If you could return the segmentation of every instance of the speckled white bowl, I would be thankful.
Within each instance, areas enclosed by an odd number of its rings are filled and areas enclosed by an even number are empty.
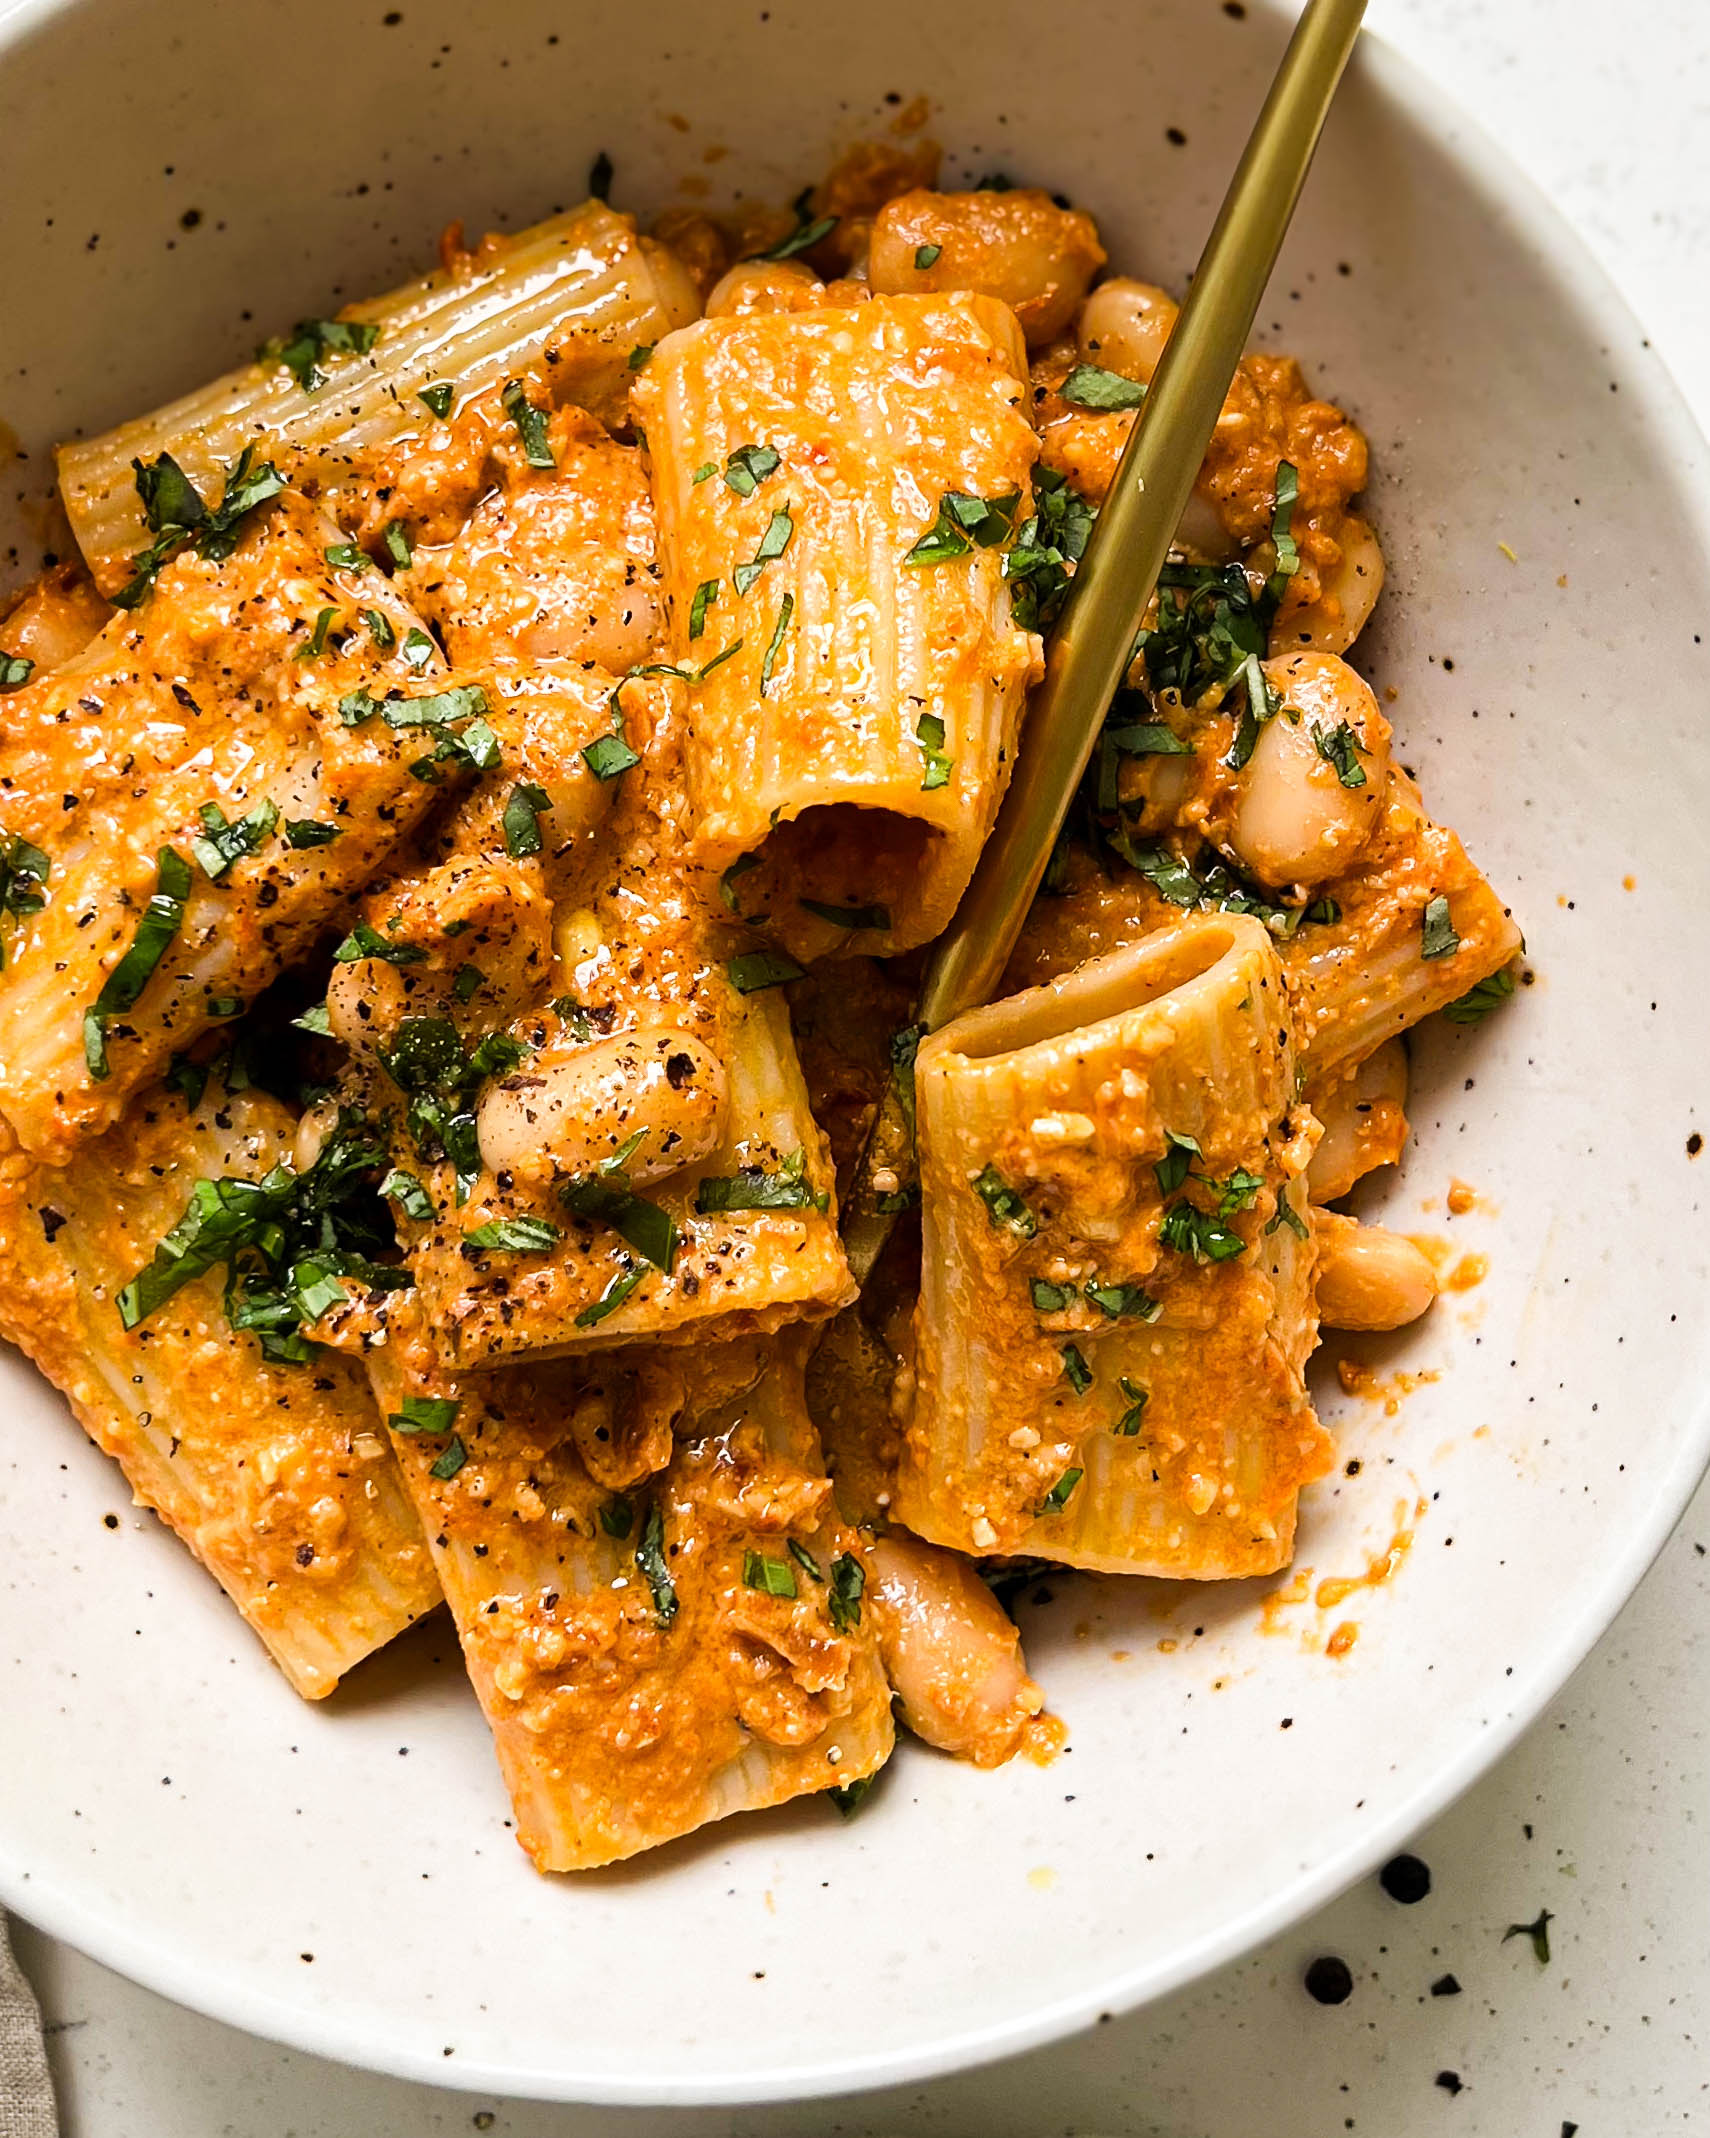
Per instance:
[[[487,1742],[445,1626],[427,1626],[318,1711],[299,1705],[218,1596],[22,1365],[0,1364],[0,1896],[37,1922],[160,1990],[245,2027],[364,2065],[516,2095],[656,2103],[789,2097],[929,2074],[1032,2044],[1180,1984],[1313,1907],[1395,1847],[1498,1754],[1587,1652],[1661,1543],[1706,1459],[1707,1230],[1689,1142],[1708,1043],[1702,915],[1710,898],[1705,453],[1635,325],[1547,206],[1378,46],[1353,68],[1263,321],[1368,427],[1392,587],[1361,658],[1394,700],[1402,754],[1523,915],[1539,981],[1483,1033],[1429,1033],[1416,1051],[1417,1150],[1382,1200],[1390,1219],[1489,1258],[1490,1275],[1380,1357],[1426,1380],[1395,1409],[1324,1388],[1350,1470],[1309,1497],[1299,1557],[1316,1578],[1357,1573],[1404,1528],[1412,1554],[1383,1589],[1261,1612],[1263,1584],[1191,1594],[1064,1579],[1028,1617],[1029,1654],[1074,1734],[1058,1764],[980,1775],[910,1748],[853,1827],[817,1804],[719,1828],[637,1865],[571,1882],[537,1880],[512,1844]],[[1206,0],[1065,0],[1045,18],[1018,0],[716,10],[658,0],[463,5],[457,0],[82,0],[0,8],[0,192],[7,234],[0,409],[25,447],[11,538],[29,555],[51,438],[141,409],[240,358],[263,330],[400,277],[445,219],[522,222],[574,197],[597,148],[615,155],[619,204],[656,205],[686,167],[786,198],[839,139],[887,124],[895,97],[931,91],[953,173],[1005,166],[1092,205],[1120,263],[1180,283],[1277,52],[1281,19],[1255,0],[1243,20]],[[1476,1212],[1445,1216],[1452,1176],[1478,1186]],[[1324,1645],[1344,1620],[1360,1635],[1340,1661]]]

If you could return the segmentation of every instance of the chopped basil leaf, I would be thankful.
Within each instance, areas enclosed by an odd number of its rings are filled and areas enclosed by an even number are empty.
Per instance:
[[[664,1525],[661,1511],[656,1501],[650,1507],[635,1555],[635,1563],[649,1584],[656,1615],[661,1625],[669,1625],[677,1614],[679,1603],[670,1574],[664,1547]]]
[[[799,1150],[785,1157],[778,1168],[743,1167],[733,1176],[711,1176],[701,1179],[696,1192],[696,1211],[702,1214],[768,1209],[825,1208],[825,1203],[805,1177],[805,1153]]]
[[[668,1210],[634,1193],[622,1166],[646,1132],[641,1131],[601,1165],[596,1174],[577,1177],[560,1190],[562,1201],[575,1215],[607,1223],[651,1265],[669,1273],[680,1240],[675,1222]]]
[[[806,911],[835,926],[853,931],[862,930],[887,931],[891,924],[889,909],[878,905],[846,907],[804,898],[797,902]]]
[[[348,964],[369,960],[379,960],[397,966],[413,965],[425,961],[427,952],[416,944],[391,942],[365,920],[358,920],[352,930],[333,952],[335,961]]]
[[[798,223],[796,229],[767,249],[746,257],[757,260],[780,261],[789,259],[821,242],[837,225],[839,217],[832,215]]]
[[[395,630],[389,619],[380,611],[373,609],[363,609],[362,614],[373,645],[382,652],[391,650],[396,642]]]
[[[613,780],[642,761],[621,730],[597,738],[583,749],[581,754],[595,777],[603,782]]]
[[[990,1222],[994,1228],[1005,1228],[1022,1238],[1034,1238],[1038,1229],[1037,1220],[1020,1193],[1005,1182],[989,1163],[972,1182],[973,1189],[986,1206]]]
[[[942,247],[934,242],[917,246],[914,256],[914,266],[919,271],[925,271],[931,268],[941,256]]]
[[[906,1121],[911,1142],[916,1131],[915,1065],[921,1040],[926,1036],[926,1027],[918,1023],[893,1031],[889,1045],[891,1082]]]
[[[1093,1384],[1094,1377],[1092,1371],[1078,1347],[1072,1343],[1062,1346],[1062,1355],[1064,1372],[1077,1396],[1084,1395]]]
[[[771,679],[775,662],[794,609],[794,595],[787,591],[782,597],[776,625],[762,661],[759,680],[759,695],[765,697]]]
[[[450,1431],[460,1413],[461,1401],[455,1398],[417,1396],[411,1395],[402,1399],[399,1411],[388,1416],[387,1423],[392,1431],[405,1435],[444,1435]]]
[[[1251,1206],[1264,1183],[1262,1176],[1242,1167],[1237,1167],[1225,1181],[1210,1181],[1206,1184],[1218,1195],[1218,1216],[1228,1216]]]
[[[19,919],[42,911],[46,904],[46,889],[51,869],[50,859],[44,851],[18,834],[0,831],[0,910]]]
[[[794,523],[787,508],[776,509],[752,561],[736,566],[732,575],[737,595],[745,595],[760,575],[766,563],[780,557],[787,548],[794,530]]]
[[[717,472],[716,463],[710,461],[700,465],[695,471],[691,479],[693,485],[697,486],[713,477]]]
[[[575,1318],[575,1325],[580,1328],[596,1326],[619,1308],[642,1281],[646,1273],[646,1264],[627,1264],[612,1278],[600,1298],[581,1309]]]
[[[429,1475],[437,1481],[448,1482],[458,1474],[467,1461],[467,1449],[460,1437],[453,1435],[445,1450],[430,1466]]]
[[[216,996],[207,998],[207,1007],[209,1015],[217,1019],[228,1019],[242,1015],[245,1005],[242,998],[234,996]]]
[[[738,448],[729,455],[723,474],[724,482],[740,496],[746,497],[753,494],[759,483],[769,477],[779,466],[779,454],[770,446],[750,444]]]
[[[1166,1150],[1164,1156],[1154,1167],[1160,1190],[1166,1196],[1176,1194],[1188,1176],[1193,1159],[1203,1155],[1197,1139],[1165,1128]]]
[[[1084,1475],[1083,1468],[1072,1467],[1065,1470],[1044,1500],[1040,1503],[1036,1511],[1039,1516],[1053,1516],[1061,1513]]]
[[[632,372],[637,372],[646,366],[654,351],[654,345],[638,345],[630,350],[627,361],[627,368]]]
[[[701,582],[697,587],[691,603],[687,638],[692,641],[702,635],[708,609],[716,603],[720,584],[717,578]]]
[[[1031,1281],[1031,1299],[1035,1310],[1042,1314],[1059,1313],[1070,1307],[1078,1295],[1076,1285],[1059,1285],[1037,1278]]]
[[[1169,726],[1162,722],[1152,721],[1105,728],[1100,739],[1118,753],[1134,756],[1155,755],[1192,755],[1192,745],[1177,736]]]
[[[1273,608],[1281,602],[1289,581],[1299,570],[1299,550],[1291,531],[1292,515],[1299,495],[1298,472],[1292,464],[1280,460],[1276,474],[1272,523],[1272,539],[1277,562],[1265,590],[1267,599]]]
[[[93,1005],[84,1013],[83,1034],[86,1064],[92,1080],[104,1081],[110,1073],[105,1042],[107,1021],[133,1007],[179,932],[192,885],[189,864],[169,845],[158,851],[156,887],[126,951],[106,977]]]
[[[804,969],[784,952],[761,950],[741,954],[728,961],[727,971],[732,984],[744,995],[791,982],[804,977]]]
[[[293,1027],[318,1036],[330,1036],[330,1018],[327,1005],[323,1002],[311,1006],[291,1021]]]
[[[921,1200],[921,1191],[918,1183],[911,1183],[900,1190],[888,1191],[876,1196],[874,1206],[878,1213],[884,1215],[898,1215],[918,1205]]]
[[[1141,407],[1146,395],[1146,386],[1097,365],[1080,363],[1071,370],[1058,389],[1059,397],[1072,405],[1085,409],[1103,411],[1131,411]]]
[[[1523,1936],[1530,1940],[1536,1958],[1540,1964],[1549,1964],[1551,1955],[1547,1928],[1553,1917],[1552,1912],[1543,1908],[1536,1919],[1528,1924],[1512,1923],[1505,1931],[1501,1942],[1508,1942],[1512,1937]]]
[[[607,1535],[619,1540],[628,1539],[634,1524],[634,1504],[624,1495],[616,1495],[599,1508],[600,1525]]]
[[[480,1250],[523,1253],[545,1252],[561,1238],[560,1228],[551,1222],[533,1217],[524,1216],[490,1221],[463,1235],[463,1245]]]
[[[1285,1194],[1279,1194],[1275,1213],[1264,1229],[1267,1237],[1285,1225],[1303,1242],[1311,1237],[1308,1225]]]
[[[191,841],[191,852],[210,880],[218,880],[237,860],[255,854],[275,830],[280,814],[277,804],[267,799],[234,823],[229,823],[218,804],[211,802],[201,805],[199,813],[205,832]]]
[[[220,504],[210,512],[188,475],[166,454],[151,464],[134,460],[135,483],[154,542],[131,558],[134,576],[113,598],[116,607],[127,610],[137,608],[150,592],[161,568],[187,546],[193,546],[210,561],[221,562],[235,550],[245,518],[285,489],[285,480],[270,463],[254,464],[255,446],[249,445],[227,471]]]
[[[1139,1286],[1089,1283],[1085,1287],[1085,1297],[1111,1319],[1133,1318],[1149,1323],[1158,1319],[1162,1311],[1161,1305]]]
[[[1454,955],[1461,949],[1461,940],[1453,925],[1449,900],[1440,894],[1430,899],[1424,909],[1422,922],[1421,959],[1432,960]]]
[[[741,857],[720,875],[718,887],[719,897],[727,910],[741,918],[741,910],[734,888],[736,881],[744,874],[760,865],[760,855],[751,853]],[[760,920],[768,916],[755,916]]]
[[[452,382],[442,380],[419,391],[417,397],[437,419],[443,420],[449,415],[455,399],[456,389]]]
[[[462,685],[419,698],[391,693],[376,706],[373,700],[368,700],[369,712],[377,710],[386,724],[395,729],[442,728],[453,722],[487,714],[489,707],[483,689],[477,685]],[[344,718],[346,701],[340,701],[340,714]],[[351,720],[346,724],[359,725],[361,720]]]
[[[529,401],[521,381],[514,378],[506,382],[501,394],[502,405],[514,424],[522,443],[527,464],[535,469],[554,469],[557,464],[549,443],[547,415]]]
[[[795,1539],[787,1539],[787,1549],[791,1555],[816,1583],[824,1584],[826,1578],[814,1554]]]
[[[384,545],[396,568],[408,569],[412,562],[412,545],[409,533],[403,522],[395,520],[387,524],[383,534]]]
[[[23,686],[34,672],[35,663],[30,658],[20,655],[0,652],[0,691],[12,691]]]
[[[858,1812],[874,1785],[877,1775],[870,1774],[845,1785],[838,1785],[828,1788],[825,1793],[843,1819],[852,1818]]]
[[[936,714],[922,714],[917,722],[915,738],[923,753],[924,767],[921,783],[921,791],[931,791],[945,786],[950,780],[954,760],[943,752],[946,731],[943,719]]]
[[[336,568],[357,571],[369,569],[369,560],[365,552],[353,543],[342,542],[328,546],[324,553],[327,562]]]
[[[1199,1263],[1223,1261],[1243,1253],[1245,1242],[1224,1224],[1219,1217],[1182,1198],[1165,1212],[1159,1231],[1159,1243],[1173,1251],[1190,1254]]]
[[[910,566],[934,565],[969,555],[975,546],[987,548],[999,546],[1013,534],[1020,501],[1019,491],[989,501],[963,493],[950,492],[942,496],[935,521],[904,556],[901,562]]]
[[[263,364],[281,363],[304,392],[313,392],[329,375],[323,367],[328,357],[368,354],[381,332],[377,324],[331,320],[311,319],[299,321],[288,337],[272,337],[257,350],[257,361]]]
[[[456,1000],[461,1004],[467,1004],[486,982],[486,976],[480,967],[472,962],[466,962],[459,966],[453,981],[453,992]]]
[[[1476,983],[1467,993],[1445,1007],[1442,1014],[1451,1022],[1468,1026],[1478,1024],[1509,1000],[1515,992],[1516,982],[1513,967],[1506,967]]]
[[[745,1586],[771,1596],[792,1599],[799,1594],[794,1572],[787,1561],[774,1559],[750,1547],[743,1554],[743,1579]]]
[[[329,845],[342,835],[343,827],[305,819],[286,819],[284,826],[284,837],[288,848],[302,850]]]
[[[382,1196],[395,1201],[407,1216],[418,1221],[430,1220],[434,1213],[434,1206],[424,1185],[413,1175],[394,1166],[382,1180],[377,1192]]]
[[[412,627],[406,634],[402,646],[403,657],[407,665],[419,675],[432,666],[437,650],[435,643],[429,634],[417,627]]]
[[[520,782],[513,788],[503,811],[502,823],[507,853],[513,858],[524,858],[540,853],[544,846],[539,817],[554,806],[545,789],[533,782]]]
[[[1361,746],[1351,724],[1343,720],[1327,731],[1317,721],[1311,722],[1311,732],[1319,756],[1334,767],[1341,785],[1349,789],[1357,789],[1367,784],[1367,776],[1359,761]]]
[[[1231,748],[1224,761],[1231,769],[1239,770],[1249,762],[1262,729],[1280,710],[1281,702],[1264,675],[1259,655],[1255,652],[1247,656],[1239,672],[1245,688],[1247,701]]]
[[[845,1632],[860,1625],[866,1571],[861,1561],[851,1553],[841,1553],[832,1562],[830,1591],[827,1599],[828,1611],[835,1630]]]
[[[614,170],[613,159],[603,148],[595,157],[590,167],[588,178],[588,189],[591,196],[603,202],[609,202]]]
[[[1019,629],[1046,631],[1063,605],[1069,581],[1069,567],[1083,555],[1097,511],[1069,487],[1060,471],[1036,467],[1032,475],[1034,512],[1018,529],[1013,546],[1004,553],[1003,575],[1012,588],[1012,614]]]
[[[1118,1419],[1111,1430],[1120,1437],[1133,1437],[1139,1435],[1143,1411],[1149,1399],[1149,1392],[1126,1376],[1119,1376],[1118,1385],[1129,1406]]]

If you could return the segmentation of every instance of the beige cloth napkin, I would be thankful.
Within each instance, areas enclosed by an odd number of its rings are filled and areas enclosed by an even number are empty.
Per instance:
[[[0,2138],[55,2138],[58,2128],[51,2082],[44,2051],[40,2014],[34,1995],[12,1953],[4,1915],[0,1913]]]

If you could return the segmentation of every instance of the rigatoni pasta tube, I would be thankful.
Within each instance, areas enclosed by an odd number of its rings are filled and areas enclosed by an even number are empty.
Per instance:
[[[386,1341],[369,1352],[374,1380],[438,1565],[514,1808],[518,1841],[542,1870],[567,1871],[612,1862],[732,1814],[860,1780],[885,1762],[894,1738],[860,1545],[836,1512],[803,1400],[800,1339],[621,1354],[452,1380],[438,1376],[395,1301]]]
[[[279,1101],[257,1090],[229,1091],[214,1077],[196,1107],[160,1088],[136,1100],[122,1124],[58,1169],[30,1165],[0,1122],[0,1327],[60,1389],[93,1441],[120,1463],[138,1502],[153,1508],[219,1581],[299,1694],[322,1698],[345,1672],[439,1602],[438,1582],[359,1364],[326,1352],[303,1364],[269,1364],[252,1335],[233,1331],[224,1313],[219,1274],[194,1277],[135,1329],[125,1329],[117,1298],[181,1217],[197,1181],[259,1177],[290,1157],[295,1120]]]
[[[141,609],[116,616],[83,655],[8,696],[0,750],[0,849],[7,858],[4,970],[0,970],[0,1104],[28,1151],[62,1161],[81,1137],[101,1133],[200,1031],[239,1016],[406,839],[436,794],[410,767],[483,703],[478,688],[445,692],[443,661],[381,576],[329,561],[337,529],[290,492],[254,517],[231,556],[217,562],[188,553],[168,564]]]
[[[60,489],[79,544],[102,592],[114,594],[130,576],[129,558],[149,540],[132,479],[132,462],[169,453],[206,495],[220,469],[248,445],[334,483],[342,466],[371,458],[433,421],[420,394],[448,388],[458,404],[520,375],[544,374],[557,395],[620,417],[631,352],[695,315],[694,288],[666,250],[636,236],[632,219],[593,201],[512,236],[485,244],[467,266],[430,274],[388,295],[346,308],[340,322],[374,335],[368,346],[308,350],[307,385],[281,360],[252,363],[145,417],[59,450]]]
[[[991,298],[943,294],[702,321],[665,340],[642,371],[633,398],[650,457],[676,662],[692,671],[687,768],[696,855],[716,870],[753,856],[743,895],[799,957],[852,949],[888,953],[924,942],[945,927],[969,878],[1007,779],[1024,692],[1037,669],[1038,641],[1012,624],[1000,546],[1025,514],[1036,441],[1026,411],[1026,358],[1013,314]]]
[[[1294,1052],[1280,965],[1266,930],[1247,917],[1193,917],[1044,987],[967,1014],[922,1043],[916,1069],[924,1222],[916,1394],[894,1511],[921,1536],[969,1551],[1033,1554],[1076,1566],[1165,1577],[1220,1578],[1270,1572],[1289,1560],[1299,1488],[1326,1468],[1329,1444],[1305,1393],[1303,1367],[1316,1335],[1310,1296],[1312,1251],[1303,1177],[1317,1127],[1296,1100]]]

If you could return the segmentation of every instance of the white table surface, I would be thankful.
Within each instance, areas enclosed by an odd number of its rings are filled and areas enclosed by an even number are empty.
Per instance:
[[[1103,2133],[1142,2138],[1330,2138],[1345,2130],[1383,2138],[1654,2138],[1710,2119],[1710,1490],[1704,1489],[1638,1595],[1586,1667],[1517,1750],[1414,1845],[1434,1876],[1429,1898],[1403,1908],[1369,1881],[1302,1927],[1195,1988],[1077,2040],[956,2081],[796,2109],[672,2115],[515,2105],[360,2075],[241,2036],[122,1981],[65,1947],[20,1929],[19,1952],[43,1999],[66,2138],[417,2138],[487,2129],[497,2138],[849,2138],[901,2132],[987,2138]],[[1635,0],[1615,11],[1595,0],[1371,0],[1370,19],[1501,140],[1578,226],[1641,316],[1707,428],[1710,418],[1710,17],[1702,0]],[[1302,1968],[1319,1953],[1344,1957],[1355,1980],[1347,2003],[1321,2008],[1301,1988]],[[1549,1965],[1506,1926],[1551,1910]],[[1459,1994],[1430,1993],[1449,1974]]]

